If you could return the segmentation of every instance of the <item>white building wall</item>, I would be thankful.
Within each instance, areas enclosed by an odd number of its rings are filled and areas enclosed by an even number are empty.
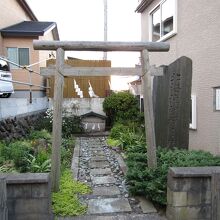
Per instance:
[[[220,39],[220,22],[219,18],[220,8],[220,0],[214,0],[210,1],[204,0],[199,0],[195,1],[189,0],[177,0],[177,34],[166,41],[170,43],[170,52],[150,53],[150,61],[151,65],[168,65],[177,59],[182,56],[186,56],[192,59],[193,65],[192,88],[192,94],[196,95],[197,105],[197,128],[194,130],[190,130],[189,145],[191,149],[204,150],[209,151],[215,154],[220,154],[220,111],[214,111],[214,92],[213,88],[220,86]],[[142,14],[141,18],[142,26],[142,40],[149,41],[149,13],[161,0],[155,0]]]

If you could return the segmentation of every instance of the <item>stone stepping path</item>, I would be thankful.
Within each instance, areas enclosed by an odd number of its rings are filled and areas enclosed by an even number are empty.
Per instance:
[[[88,195],[84,195],[80,197],[81,203],[87,204],[88,208],[87,214],[85,216],[66,218],[59,218],[59,220],[69,220],[73,219],[92,220],[127,220],[132,219],[143,220],[141,219],[150,220],[160,220],[165,219],[159,215],[151,202],[142,197],[131,197],[129,194],[124,175],[126,171],[126,167],[124,161],[118,153],[107,146],[105,137],[78,137],[76,141],[76,145],[74,150],[74,154],[72,163],[72,167],[75,179],[90,185],[92,189],[92,193]]]

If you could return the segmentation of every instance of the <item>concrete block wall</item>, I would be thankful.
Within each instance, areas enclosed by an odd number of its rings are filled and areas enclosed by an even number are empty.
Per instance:
[[[35,174],[27,173],[25,174],[1,174],[0,177],[6,178],[7,184],[7,197],[8,219],[11,220],[50,220],[54,219],[51,209],[51,187],[50,183],[49,174],[44,173],[40,174]]]
[[[99,114],[104,115],[103,109],[102,105],[104,101],[104,98],[65,98],[63,101],[63,108],[68,112],[77,115],[82,115],[92,111]],[[53,105],[53,99],[50,99],[49,106],[50,109]]]
[[[3,98],[0,99],[0,119],[3,119],[16,116],[30,113],[43,110],[48,108],[49,103],[47,97],[41,97],[37,98],[33,98],[32,103],[29,103],[29,99],[27,98],[7,98],[9,99]]]
[[[184,168],[170,168],[168,175],[167,196],[167,216],[168,220],[209,220],[213,219],[213,215],[217,214],[219,210],[214,208],[213,203],[213,197],[217,196],[213,190],[220,182],[213,183],[213,173],[220,173],[220,167],[194,167],[196,168],[189,167]],[[219,196],[216,201],[217,204],[220,205],[220,200]]]

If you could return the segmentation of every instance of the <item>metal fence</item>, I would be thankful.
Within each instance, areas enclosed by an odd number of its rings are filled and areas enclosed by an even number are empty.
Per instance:
[[[9,82],[11,83],[24,85],[29,86],[30,97],[29,102],[32,103],[32,87],[36,87],[45,89],[49,89],[50,87],[45,86],[32,83],[32,74],[36,74],[41,76],[43,77],[39,72],[32,70],[32,68],[31,67],[40,63],[48,60],[52,58],[50,57],[47,59],[31,64],[27,66],[23,66],[16,63],[4,57],[1,57],[0,55],[0,59],[5,61],[13,65],[18,67],[19,68],[29,72],[29,83],[27,82],[11,80],[1,79],[0,77],[0,81]]]

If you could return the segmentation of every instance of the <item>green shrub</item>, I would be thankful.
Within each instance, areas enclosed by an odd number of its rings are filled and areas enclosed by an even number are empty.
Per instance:
[[[63,112],[62,115],[62,133],[63,137],[67,138],[71,136],[71,135],[75,133],[79,133],[83,131],[83,127],[81,123],[81,117],[73,115],[69,115],[65,112]],[[52,109],[48,109],[46,112],[44,117],[39,121],[38,122],[36,126],[36,130],[45,130],[49,132],[52,132],[53,118],[53,111]],[[37,134],[39,133],[38,131]]]
[[[26,170],[27,163],[25,159],[25,157],[26,159],[28,154],[33,153],[33,149],[30,141],[16,141],[9,144],[4,146],[5,147],[1,150],[2,155],[7,162],[7,160],[11,160],[13,161],[16,168],[17,169],[21,172],[25,172]]]
[[[41,130],[35,130],[30,132],[29,137],[31,139],[36,139],[34,140],[39,139],[44,139],[48,141],[51,141],[52,136],[50,135],[52,134],[47,131],[49,130],[43,129]]]
[[[49,159],[50,159],[50,155],[52,155],[45,150],[42,150],[40,151],[36,154],[36,159],[40,164]]]
[[[71,137],[71,135],[75,133],[79,133],[83,131],[83,127],[81,123],[81,117],[72,115],[73,116],[63,116],[62,131],[62,133],[63,137],[67,138]]]
[[[193,151],[181,150],[177,149],[171,150],[159,148],[157,151],[157,155],[158,167],[155,169],[149,169],[147,166],[147,157],[146,153],[140,152],[136,148],[136,152],[129,152],[127,155],[127,159],[128,171],[126,177],[127,181],[129,185],[129,189],[131,194],[139,195],[145,195],[152,200],[162,205],[166,205],[167,176],[169,167],[183,167],[214,166],[220,166],[220,157],[214,156],[210,153],[201,151]]]
[[[61,153],[61,159],[62,169],[65,169],[70,167],[71,166],[72,156],[73,156],[74,144],[75,143],[74,139],[70,138],[67,139],[63,138],[62,137]]]
[[[3,164],[5,160],[4,152],[5,150],[5,146],[6,144],[2,142],[0,142],[0,166],[3,165]]]
[[[112,128],[110,134],[110,138],[116,139],[120,138],[121,133],[125,132],[129,129],[128,126],[126,126],[120,123],[116,123]]]
[[[82,183],[74,181],[72,177],[72,174],[70,170],[65,170],[62,175],[61,177],[60,184],[60,191],[56,193],[53,193],[52,200],[52,205],[54,213],[58,216],[73,216],[85,214],[86,212],[87,207],[79,202],[77,195],[82,194],[86,194],[91,192],[91,189],[86,185]]]
[[[47,109],[47,110],[44,115],[44,117],[40,118],[36,123],[34,127],[35,127],[35,130],[39,130],[39,131],[43,129],[47,130],[48,132],[52,132],[52,128],[53,114],[53,110],[51,109]]]
[[[115,121],[132,120],[137,120],[138,115],[140,114],[137,100],[131,93],[127,92],[117,92],[119,93],[114,93],[107,97],[105,99],[103,103],[103,109],[106,114],[110,119],[111,123],[112,126]]]

